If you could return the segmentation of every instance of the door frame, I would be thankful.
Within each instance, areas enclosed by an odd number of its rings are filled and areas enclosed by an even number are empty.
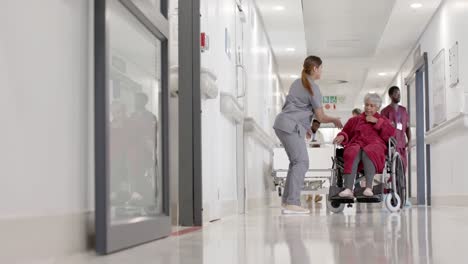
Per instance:
[[[247,90],[246,87],[247,84],[246,79],[246,71],[244,61],[244,48],[245,44],[244,37],[244,22],[241,18],[241,14],[243,11],[242,1],[236,1],[235,6],[235,51],[236,59],[235,57],[236,71],[236,91],[235,98],[242,107],[245,113],[246,104],[245,99]],[[244,122],[243,119],[240,123],[236,123],[236,167],[237,189],[237,212],[240,214],[245,214],[247,209],[246,167],[246,144],[244,128]],[[239,78],[239,73],[241,73],[241,78]]]
[[[412,137],[416,136],[417,173],[417,204],[422,205],[431,205],[431,181],[430,158],[430,145],[425,145],[425,132],[429,131],[430,127],[429,118],[430,101],[429,100],[429,81],[428,58],[426,51],[422,56],[418,57],[413,68],[405,79],[405,85],[407,88],[408,112],[411,106],[411,100],[410,91],[411,87],[410,83],[415,80],[416,114],[416,135],[412,135]],[[408,154],[408,192],[411,196],[411,153]]]
[[[171,227],[169,204],[168,144],[169,140],[168,125],[168,104],[169,100],[168,85],[168,44],[169,24],[167,20],[167,7],[166,0],[161,0],[161,12],[151,13],[156,19],[148,19],[146,10],[142,10],[131,0],[118,0],[121,5],[132,15],[152,34],[161,41],[161,83],[162,103],[160,124],[162,124],[161,136],[162,150],[162,179],[163,203],[161,216],[147,218],[137,222],[130,221],[116,225],[110,224],[110,188],[108,138],[108,112],[109,104],[108,99],[109,79],[109,34],[106,16],[108,0],[94,0],[94,98],[95,176],[95,223],[96,241],[95,249],[98,254],[107,254],[170,235]]]
[[[200,76],[201,72],[200,31],[200,0],[191,0],[189,1],[179,0],[178,32],[179,58],[179,138],[179,224],[183,226],[201,226],[203,222],[202,215],[202,169],[201,106]]]

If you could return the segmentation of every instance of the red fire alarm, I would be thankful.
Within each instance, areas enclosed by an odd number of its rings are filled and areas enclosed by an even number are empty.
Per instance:
[[[204,32],[202,32],[200,36],[201,52],[204,52],[208,50],[209,48],[209,39],[208,35]]]

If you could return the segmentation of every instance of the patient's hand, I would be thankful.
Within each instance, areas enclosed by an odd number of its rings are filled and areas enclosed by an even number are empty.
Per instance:
[[[344,136],[340,135],[336,137],[333,141],[334,144],[341,144],[344,140]]]
[[[369,116],[371,115],[367,116],[366,117],[366,121],[372,123],[377,123],[378,121],[378,119],[373,116]]]

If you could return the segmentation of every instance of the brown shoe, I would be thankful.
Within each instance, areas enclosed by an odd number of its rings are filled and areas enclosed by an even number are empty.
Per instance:
[[[320,195],[316,195],[314,200],[316,204],[317,203],[319,202],[322,201],[323,197]]]

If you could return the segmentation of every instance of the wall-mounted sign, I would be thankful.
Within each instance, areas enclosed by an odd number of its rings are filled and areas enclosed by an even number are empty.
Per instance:
[[[342,104],[344,104],[346,100],[346,96],[337,96],[337,103]]]
[[[456,42],[453,47],[449,50],[449,62],[450,82],[450,87],[455,87],[459,82],[459,78],[458,59],[458,42]]]
[[[432,78],[432,109],[433,117],[432,119],[433,123],[433,127],[438,125],[446,120],[446,102],[445,65],[445,49],[442,49],[438,54],[432,61],[432,71],[430,75]]]
[[[231,59],[231,42],[229,32],[227,28],[225,28],[225,52],[229,59]]]
[[[328,103],[326,104],[325,105],[325,109],[328,110],[336,110],[336,104]]]
[[[323,96],[322,101],[325,104],[329,103],[334,104],[336,104],[338,101],[338,97],[336,96]]]

